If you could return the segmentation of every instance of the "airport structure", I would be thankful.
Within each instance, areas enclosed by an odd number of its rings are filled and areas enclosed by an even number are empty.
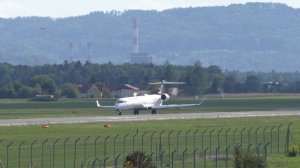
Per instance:
[[[131,56],[131,63],[136,64],[140,64],[144,63],[147,64],[152,63],[152,56],[151,56],[147,53],[140,53],[139,50],[139,37],[138,20],[136,19],[134,20],[133,21],[133,50]]]

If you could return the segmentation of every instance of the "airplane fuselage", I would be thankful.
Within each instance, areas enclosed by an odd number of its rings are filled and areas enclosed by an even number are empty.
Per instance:
[[[115,104],[115,109],[118,111],[133,109],[136,110],[140,110],[151,109],[156,106],[160,106],[162,104],[163,100],[161,99],[161,95],[141,95],[143,96],[127,97],[118,99]]]

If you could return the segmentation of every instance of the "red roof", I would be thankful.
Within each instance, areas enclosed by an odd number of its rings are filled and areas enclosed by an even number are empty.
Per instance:
[[[140,89],[131,85],[127,84],[117,84],[115,85],[110,85],[107,87],[111,90],[118,90],[127,89],[132,90],[139,91]]]

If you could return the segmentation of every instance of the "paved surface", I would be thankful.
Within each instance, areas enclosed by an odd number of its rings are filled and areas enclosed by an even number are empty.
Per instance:
[[[36,125],[48,123],[49,124],[56,124],[77,123],[100,122],[113,122],[132,121],[136,121],[159,120],[182,119],[189,119],[212,118],[225,118],[244,117],[267,116],[289,116],[300,115],[300,110],[291,111],[288,110],[284,111],[262,111],[240,112],[220,112],[198,113],[194,113],[160,114],[154,115],[148,114],[134,115],[112,116],[97,116],[77,117],[55,118],[44,118],[22,119],[4,119],[0,120],[0,126],[24,125]]]

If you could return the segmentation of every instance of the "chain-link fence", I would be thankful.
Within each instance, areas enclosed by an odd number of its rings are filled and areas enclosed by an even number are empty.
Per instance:
[[[269,155],[281,155],[288,150],[290,139],[290,125],[281,125],[274,126],[242,128],[211,128],[191,130],[177,130],[165,131],[165,130],[150,132],[141,132],[118,134],[112,134],[108,136],[68,137],[61,139],[39,139],[32,141],[23,140],[13,141],[4,139],[0,139],[0,161],[1,159],[0,167],[9,168],[19,168],[23,167],[42,168],[49,168],[106,167],[121,167],[127,155],[135,151],[142,151],[151,156],[153,161],[157,167],[233,167],[233,153],[236,148],[246,151],[250,151],[259,156],[263,156],[266,160]]]

